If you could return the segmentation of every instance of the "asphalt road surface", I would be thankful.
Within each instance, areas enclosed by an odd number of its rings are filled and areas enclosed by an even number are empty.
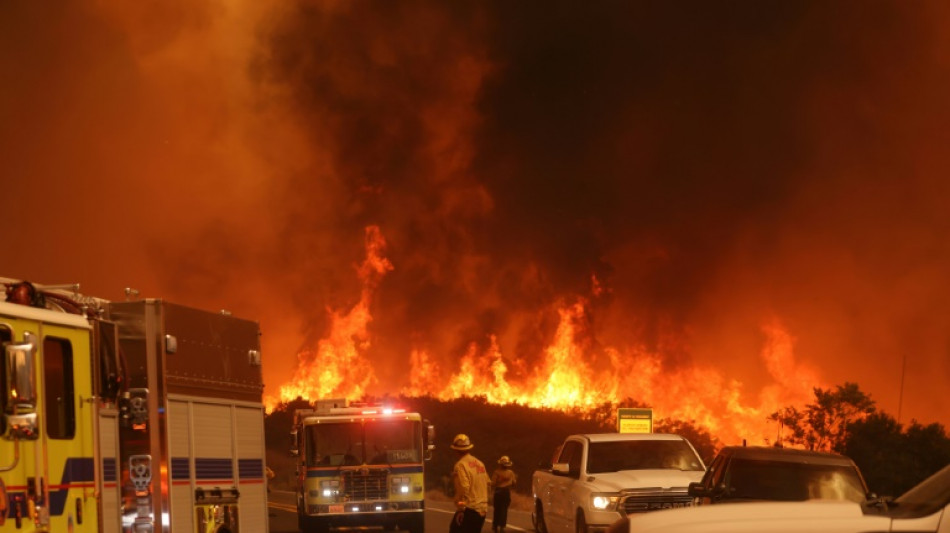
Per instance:
[[[270,491],[269,498],[269,527],[270,533],[298,533],[296,508],[294,501],[294,492],[275,490]],[[450,520],[454,513],[454,505],[450,502],[426,500],[425,523],[426,533],[448,533]],[[520,533],[533,531],[529,512],[509,510],[508,523],[506,530],[512,533]],[[346,530],[334,530],[340,533],[365,531],[374,533],[383,530],[370,528],[355,528]],[[482,533],[491,532],[491,517],[492,511],[490,507],[486,522]]]

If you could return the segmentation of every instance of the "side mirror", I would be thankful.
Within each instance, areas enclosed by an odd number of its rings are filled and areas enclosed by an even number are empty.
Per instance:
[[[24,343],[10,343],[5,346],[5,361],[8,379],[7,388],[8,392],[7,405],[17,407],[21,413],[25,409],[31,409],[35,412],[36,400],[36,391],[34,375],[35,345],[30,334],[26,332]]]
[[[37,406],[35,374],[34,370],[36,349],[33,335],[27,332],[24,336],[24,341],[19,343],[9,343],[4,346],[4,358],[3,363],[6,368],[7,384],[6,410],[4,414],[7,430],[4,438],[33,440],[38,439],[36,406]]]
[[[124,376],[124,371],[122,367],[119,354],[117,325],[103,320],[96,320],[95,325],[98,332],[98,342],[97,353],[99,370],[98,395],[102,401],[113,404],[118,403]]]
[[[553,474],[562,476],[566,476],[570,475],[570,468],[568,463],[554,463],[551,469]]]
[[[705,488],[701,482],[691,482],[688,486],[688,492],[689,496],[696,497],[703,497],[707,496]]]
[[[299,451],[297,443],[298,442],[297,438],[298,434],[296,427],[290,432],[291,442],[291,446],[289,451],[289,455],[293,457],[299,457]]]
[[[424,451],[424,456],[425,460],[429,460],[432,458],[435,447],[435,429],[433,424],[426,422],[426,448]]]

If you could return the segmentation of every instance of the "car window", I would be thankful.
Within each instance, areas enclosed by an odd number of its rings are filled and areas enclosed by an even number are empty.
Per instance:
[[[557,463],[567,463],[569,466],[569,471],[572,473],[576,473],[580,471],[580,467],[582,448],[581,443],[574,441],[567,441],[564,445]]]
[[[722,482],[724,472],[724,468],[727,458],[726,456],[721,454],[715,458],[712,464],[703,479],[703,485],[708,488],[711,488],[716,486]]]
[[[851,466],[756,460],[734,458],[725,479],[727,487],[726,499],[785,501],[802,501],[810,499],[827,499],[863,502],[866,498],[864,487],[856,470]]]
[[[615,472],[624,470],[665,469],[688,471],[700,471],[704,469],[701,462],[691,446],[684,440],[637,440],[633,441],[624,441],[591,443],[589,450],[588,473],[598,473]]]

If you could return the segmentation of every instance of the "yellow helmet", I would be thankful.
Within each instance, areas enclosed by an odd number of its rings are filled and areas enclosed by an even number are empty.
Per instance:
[[[499,465],[507,467],[512,467],[513,463],[507,455],[501,457],[498,461]]]
[[[468,436],[464,434],[457,434],[453,440],[453,442],[449,447],[455,450],[462,451],[470,450],[473,446]]]

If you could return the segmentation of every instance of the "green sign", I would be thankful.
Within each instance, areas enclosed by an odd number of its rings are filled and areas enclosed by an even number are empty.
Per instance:
[[[653,429],[653,412],[652,408],[618,408],[618,432],[623,433],[652,433]]]

